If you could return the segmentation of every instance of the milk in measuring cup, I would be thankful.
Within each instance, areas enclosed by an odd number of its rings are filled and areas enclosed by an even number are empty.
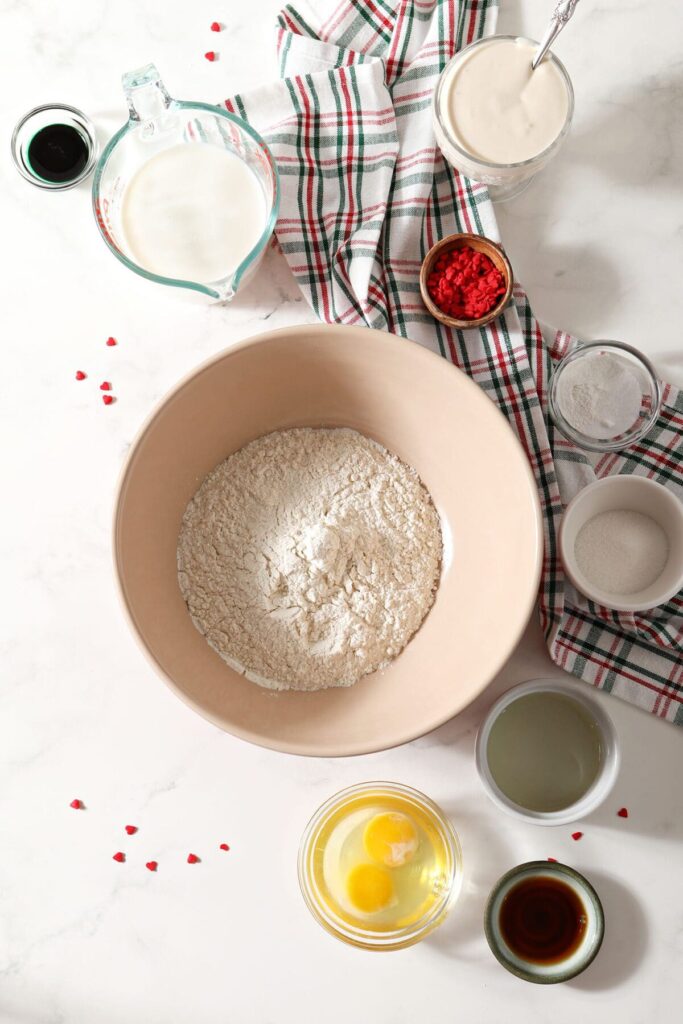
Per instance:
[[[227,150],[206,144],[179,144],[162,151],[150,159],[135,172],[127,186],[122,201],[121,223],[126,242],[135,261],[145,270],[163,277],[205,283],[214,282],[231,275],[254,248],[265,229],[268,216],[266,200],[260,182],[244,161]]]

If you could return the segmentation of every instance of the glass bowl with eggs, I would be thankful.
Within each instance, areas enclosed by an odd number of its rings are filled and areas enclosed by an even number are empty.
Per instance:
[[[421,940],[442,922],[458,896],[462,878],[462,855],[458,837],[443,811],[425,795],[409,787],[389,782],[370,782],[351,787],[334,795],[315,812],[302,837],[298,863],[299,884],[306,904],[318,923],[334,936],[354,946],[370,950],[393,950],[407,947]]]

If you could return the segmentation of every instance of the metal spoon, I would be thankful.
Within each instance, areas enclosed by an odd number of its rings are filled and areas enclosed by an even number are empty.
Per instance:
[[[543,59],[548,50],[555,39],[566,25],[573,15],[578,0],[559,0],[552,16],[545,34],[533,58],[531,66],[533,71]]]

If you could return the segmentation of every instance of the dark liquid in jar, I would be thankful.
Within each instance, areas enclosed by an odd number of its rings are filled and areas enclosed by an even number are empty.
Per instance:
[[[578,948],[585,934],[587,919],[585,907],[576,892],[567,884],[558,878],[538,876],[526,879],[514,886],[504,898],[501,905],[499,923],[502,936],[509,947],[519,958],[531,963],[546,965],[557,963],[566,959]]]
[[[87,165],[90,153],[89,145],[77,129],[69,125],[56,124],[47,126],[39,130],[29,143],[27,155],[29,165],[34,174],[45,181],[53,183],[64,183],[77,179]]]

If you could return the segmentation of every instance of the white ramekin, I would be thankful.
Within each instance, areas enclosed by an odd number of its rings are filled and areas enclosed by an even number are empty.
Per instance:
[[[566,573],[574,587],[591,600],[603,606],[617,611],[630,612],[643,611],[664,604],[683,587],[683,503],[666,487],[646,477],[622,474],[600,479],[581,490],[568,505],[563,517],[559,532],[560,553]],[[602,590],[586,578],[579,568],[574,553],[577,535],[584,524],[598,514],[616,509],[640,512],[654,519],[666,533],[669,541],[669,555],[664,569],[658,578],[645,589],[629,594],[615,594]]]
[[[586,816],[594,810],[605,800],[615,783],[619,768],[620,758],[617,734],[610,718],[599,703],[593,698],[585,685],[578,682],[539,679],[519,684],[505,693],[493,704],[481,725],[476,738],[475,755],[477,770],[488,796],[501,809],[517,819],[540,825],[566,825]],[[498,787],[489,768],[487,754],[488,739],[494,723],[502,712],[520,697],[539,692],[550,692],[563,694],[579,703],[591,716],[601,731],[603,742],[603,761],[599,774],[589,789],[580,800],[561,810],[549,812],[533,811],[514,802]]]

